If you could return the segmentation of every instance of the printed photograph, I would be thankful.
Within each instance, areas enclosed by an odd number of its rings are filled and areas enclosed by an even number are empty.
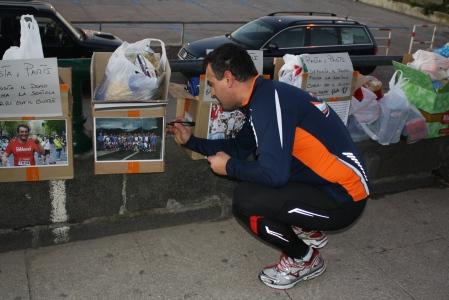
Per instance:
[[[17,120],[0,121],[0,167],[5,168],[15,168],[35,166],[47,166],[68,165],[67,142],[67,137],[66,135],[67,129],[65,120],[31,120],[27,121]]]
[[[154,118],[95,118],[95,151],[96,161],[101,162],[131,161],[162,160],[164,141],[163,129],[164,122],[163,117],[158,117]]]
[[[212,140],[219,139],[225,139],[234,138],[239,131],[242,127],[245,121],[245,115],[239,110],[229,112],[223,110],[220,104],[216,103],[211,103],[210,108],[210,115],[208,129],[208,134],[207,138]]]

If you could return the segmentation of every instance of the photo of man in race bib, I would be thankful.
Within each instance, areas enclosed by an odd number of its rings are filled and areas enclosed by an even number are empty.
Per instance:
[[[30,136],[30,130],[29,126],[24,124],[17,125],[17,137],[11,140],[7,146],[2,156],[2,166],[8,166],[8,157],[12,154],[14,158],[14,166],[32,166],[37,165],[33,154],[37,153],[43,155],[45,154],[45,150],[41,145],[36,135]]]

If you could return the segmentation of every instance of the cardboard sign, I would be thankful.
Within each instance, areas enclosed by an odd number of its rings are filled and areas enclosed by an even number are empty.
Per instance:
[[[247,50],[248,53],[251,57],[258,73],[261,74],[263,73],[263,51],[259,50]],[[211,93],[211,88],[207,83],[207,78],[208,76],[206,71],[206,84],[204,84],[204,88],[203,101],[211,102],[216,100],[212,98]],[[207,49],[206,52],[207,54],[214,50],[211,49]]]
[[[308,76],[304,89],[312,93],[320,98],[335,98],[350,97],[352,92],[351,88],[353,77],[353,67],[348,53],[331,53],[327,54],[305,54],[300,56]]]
[[[0,117],[4,118],[11,117],[20,117],[27,116],[40,117],[61,116],[63,115],[60,96],[60,91],[57,62],[56,58],[48,58],[44,59],[16,60],[8,60],[0,61]]]
[[[263,51],[261,50],[247,50],[248,53],[251,57],[258,73],[259,74],[263,74]]]

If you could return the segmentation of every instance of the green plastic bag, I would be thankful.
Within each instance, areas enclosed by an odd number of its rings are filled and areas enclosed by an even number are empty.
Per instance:
[[[403,76],[409,80],[403,87],[403,90],[410,102],[420,109],[431,114],[449,112],[449,84],[447,84],[441,88],[436,90],[433,87],[432,81],[429,75],[425,73],[397,62],[393,62],[394,69],[403,71]]]

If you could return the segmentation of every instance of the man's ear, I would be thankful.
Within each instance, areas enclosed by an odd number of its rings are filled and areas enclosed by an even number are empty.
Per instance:
[[[226,70],[223,75],[224,79],[226,79],[226,82],[228,87],[232,87],[233,83],[234,83],[235,79],[234,75],[228,70]]]

